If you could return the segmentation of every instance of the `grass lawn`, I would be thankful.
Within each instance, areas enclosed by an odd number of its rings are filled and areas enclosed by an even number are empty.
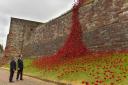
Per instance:
[[[70,82],[74,85],[88,85],[89,82],[89,85],[128,85],[128,54],[113,54],[113,55],[105,57],[100,57],[95,58],[91,57],[81,57],[72,61],[68,62],[67,62],[59,67],[56,67],[51,70],[45,70],[43,69],[41,70],[34,67],[33,67],[32,63],[33,59],[24,59],[24,73],[26,73],[28,75],[34,76],[39,78],[46,79],[61,81],[65,82]],[[8,65],[5,65],[5,67],[8,67]]]

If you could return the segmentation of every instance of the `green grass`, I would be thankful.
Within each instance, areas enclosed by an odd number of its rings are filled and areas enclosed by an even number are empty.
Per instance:
[[[128,83],[128,55],[126,54],[117,54],[110,56],[106,57],[96,58],[86,58],[82,57],[72,61],[72,62],[65,63],[65,64],[59,67],[57,67],[51,70],[45,70],[43,69],[41,70],[34,67],[33,67],[32,63],[33,59],[24,59],[24,73],[28,75],[37,77],[43,79],[47,79],[60,81],[61,80],[63,81],[75,83],[77,85],[81,84],[82,81],[88,82],[92,85],[94,85],[94,82],[95,84],[97,80],[99,81],[103,81],[101,85],[104,84],[111,85],[109,84],[114,83],[114,85],[127,85]],[[113,74],[114,77],[110,79],[110,78]],[[5,65],[5,67],[8,67],[8,65]],[[109,70],[111,72],[105,72]]]

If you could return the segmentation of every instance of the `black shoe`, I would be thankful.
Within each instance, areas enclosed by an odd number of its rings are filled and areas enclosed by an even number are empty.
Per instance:
[[[24,79],[19,79],[22,80]]]
[[[14,81],[9,81],[10,83],[14,83]]]

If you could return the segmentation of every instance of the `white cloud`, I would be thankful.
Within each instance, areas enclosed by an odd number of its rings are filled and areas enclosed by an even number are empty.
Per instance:
[[[75,0],[48,0],[50,1],[46,0],[13,0],[13,1],[11,0],[1,0],[0,3],[0,10],[2,10],[2,12],[10,15],[15,17],[26,18],[31,20],[44,22],[49,20],[50,19],[58,16],[64,12],[65,12],[70,9],[72,9],[70,8],[74,5],[72,5],[74,1]],[[2,1],[2,4],[1,2]]]
[[[0,44],[2,44],[5,48],[6,43],[7,35],[9,31],[10,18],[6,15],[0,14]]]

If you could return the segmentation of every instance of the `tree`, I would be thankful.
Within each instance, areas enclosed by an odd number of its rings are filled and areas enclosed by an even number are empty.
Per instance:
[[[4,52],[3,51],[3,47],[0,43],[0,53]]]

